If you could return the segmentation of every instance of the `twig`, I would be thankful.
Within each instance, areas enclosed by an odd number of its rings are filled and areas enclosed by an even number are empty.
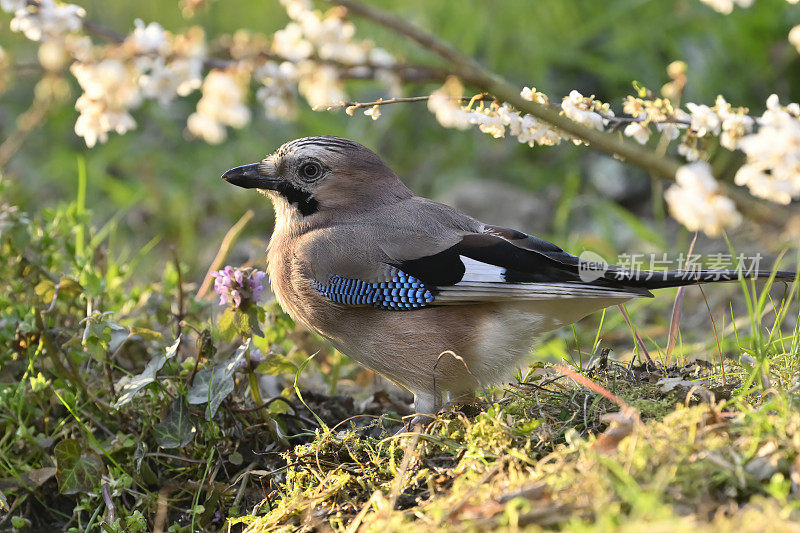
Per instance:
[[[277,396],[265,401],[259,405],[249,408],[241,408],[231,407],[231,411],[239,413],[246,413],[253,412],[257,411],[261,409],[267,408],[276,401],[282,401],[286,403],[296,413],[298,412],[297,407],[289,400],[281,396]]]
[[[187,381],[189,387],[191,387],[198,371],[200,359],[205,351],[206,344],[213,348],[211,334],[208,329],[204,329],[198,336],[196,343],[198,346],[198,351],[194,363],[192,371]]]
[[[411,464],[412,459],[414,458],[422,429],[419,424],[414,428],[412,437],[406,444],[404,451],[404,455],[399,469],[394,481],[392,487],[389,497],[389,509],[394,509],[397,499],[402,491],[404,478]]]
[[[171,454],[160,452],[149,452],[144,455],[144,457],[158,457],[177,460],[185,462],[198,464],[202,464],[206,463],[206,460],[201,460],[189,458]]]
[[[621,116],[615,116],[597,111],[594,111],[609,123],[611,129],[615,130],[625,124],[650,122],[656,124],[678,124],[687,126],[691,126],[691,121],[686,119],[680,119],[670,115],[663,120],[656,121],[645,117]]]
[[[21,147],[29,136],[39,125],[43,123],[50,108],[51,103],[50,99],[37,96],[34,99],[30,107],[17,118],[16,122],[17,126],[17,130],[10,134],[5,139],[0,145],[0,169],[4,168],[11,158]]]
[[[711,320],[714,333],[720,361],[722,376],[723,386],[726,385],[726,378],[724,362],[724,357],[721,350],[720,340],[715,320],[711,311],[710,306],[703,289],[702,285],[698,284],[698,287],[700,290],[704,300]]]
[[[102,494],[102,497],[108,511],[108,514],[106,519],[106,523],[110,524],[114,524],[116,520],[116,516],[115,509],[107,483],[103,481],[101,490]]]
[[[673,304],[672,313],[668,335],[668,342],[666,350],[665,362],[665,366],[669,365],[670,359],[676,343],[678,334],[682,302],[686,287],[683,286],[678,288],[675,299]],[[689,270],[690,259],[693,249],[697,239],[698,233],[695,231],[694,236],[689,248],[684,269]]]
[[[640,349],[641,354],[644,355],[646,361],[649,365],[654,364],[638,332],[635,327],[630,320],[627,313],[624,308],[622,304],[618,304],[617,306],[621,312],[627,324],[632,330],[636,341]]]
[[[384,99],[379,99],[375,101],[369,102],[342,101],[338,106],[330,106],[334,109],[340,107],[357,109],[378,106],[401,103],[412,103],[426,101],[430,99],[430,95],[425,96],[403,97]],[[494,100],[494,98],[487,95],[479,95],[475,97],[461,97],[457,99],[463,102],[471,102],[489,100]]]
[[[229,230],[226,234],[215,257],[212,262],[201,286],[196,296],[201,299],[205,297],[212,284],[212,278],[211,273],[219,269],[229,253],[230,249],[245,227],[254,217],[254,210],[248,210],[242,216]]]
[[[252,461],[246,468],[244,473],[237,477],[237,481],[241,479],[242,483],[238,490],[233,502],[231,506],[233,508],[238,508],[240,502],[247,485],[249,478],[250,473],[255,467],[258,464]],[[232,487],[233,485],[229,486]]]
[[[88,20],[84,20],[82,27],[88,33],[116,43],[121,43],[125,40],[125,36],[108,27]]]
[[[554,366],[556,370],[566,375],[574,381],[586,387],[616,404],[622,409],[626,410],[631,408],[630,406],[620,398],[611,392],[580,374],[563,365],[558,364]]]
[[[157,509],[153,524],[154,524],[153,531],[155,533],[163,533],[168,516],[168,505],[169,507],[168,499],[171,493],[175,490],[175,486],[170,485],[164,487],[159,490],[157,500]]]
[[[44,315],[48,314],[53,311],[59,294],[60,286],[60,282],[54,286],[54,290],[52,300],[49,306],[46,310],[42,311],[41,314]]]
[[[99,421],[86,409],[83,414],[88,419],[96,425],[100,429],[112,438],[116,436],[116,434],[103,424]],[[96,404],[99,403],[95,401]]]
[[[182,324],[183,320],[186,316],[184,304],[184,296],[182,270],[177,253],[173,247],[171,250],[175,267],[177,272],[178,306],[178,312],[176,316],[177,322],[177,328],[176,337],[180,337],[182,333]]]
[[[326,2],[341,5],[357,15],[364,17],[405,36],[438,55],[447,62],[447,70],[454,75],[495,97],[500,101],[507,102],[521,112],[528,113],[568,133],[589,143],[593,148],[615,155],[665,178],[673,179],[680,165],[677,161],[662,157],[650,150],[612,134],[594,129],[569,119],[547,105],[527,100],[521,97],[519,89],[502,77],[486,69],[473,59],[464,55],[448,44],[432,34],[417,27],[397,16],[353,0],[325,0]]]

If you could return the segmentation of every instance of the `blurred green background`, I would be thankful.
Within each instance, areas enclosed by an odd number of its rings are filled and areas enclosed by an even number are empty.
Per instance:
[[[192,111],[201,93],[175,101],[167,110],[150,101],[134,112],[139,128],[123,136],[112,134],[108,143],[89,150],[72,131],[77,114],[71,105],[80,93],[76,82],[67,74],[72,90],[71,100],[51,111],[42,125],[34,130],[3,170],[3,199],[31,212],[76,197],[78,158],[85,158],[88,172],[87,203],[98,226],[117,214],[120,227],[110,245],[114,254],[133,252],[157,236],[161,239],[139,268],[146,272],[160,272],[174,247],[193,279],[201,280],[224,234],[248,207],[257,211],[230,262],[253,260],[263,265],[263,247],[273,223],[271,208],[265,198],[229,187],[218,176],[232,166],[257,160],[286,141],[300,136],[327,134],[352,138],[376,150],[416,192],[468,207],[480,201],[468,195],[478,179],[521,201],[512,214],[502,212],[504,205],[476,206],[478,215],[517,222],[523,230],[539,232],[576,252],[586,245],[610,255],[625,249],[648,251],[666,246],[686,248],[687,234],[665,216],[658,187],[652,192],[649,176],[582,147],[530,148],[511,139],[496,140],[477,131],[444,130],[422,104],[386,106],[380,120],[337,112],[315,112],[303,106],[295,123],[268,121],[250,93],[254,121],[242,130],[229,130],[228,141],[216,146],[185,137],[185,119]],[[769,94],[776,91],[783,102],[800,100],[800,56],[786,39],[791,26],[800,23],[800,8],[781,0],[758,0],[753,7],[722,16],[697,0],[510,0],[488,3],[476,0],[452,2],[370,0],[373,5],[386,8],[430,30],[518,84],[535,86],[556,100],[574,89],[610,102],[618,113],[634,79],[657,92],[667,80],[666,65],[680,59],[690,67],[684,101],[712,104],[717,93],[759,115]],[[96,0],[83,3],[88,19],[128,34],[136,18],[160,23],[169,30],[180,31],[196,23],[204,28],[210,40],[241,28],[271,34],[289,21],[277,0],[218,0],[189,20],[182,17],[176,1],[111,2]],[[14,132],[17,118],[30,104],[38,72],[19,68],[0,99],[0,135],[4,140]],[[436,58],[401,38],[357,18],[358,38],[368,38],[408,62],[436,64]],[[36,63],[36,45],[8,30],[9,15],[4,15],[0,43],[20,65]],[[351,81],[347,87],[352,98],[364,101],[387,95],[382,85]],[[430,94],[437,84],[406,85],[406,95]]]

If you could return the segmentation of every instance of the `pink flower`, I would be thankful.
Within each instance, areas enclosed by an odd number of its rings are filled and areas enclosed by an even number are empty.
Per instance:
[[[235,308],[239,308],[245,305],[259,301],[264,289],[263,281],[267,273],[249,267],[240,269],[227,266],[223,270],[212,271],[211,276],[215,278],[214,289],[220,296],[220,305],[229,305]]]

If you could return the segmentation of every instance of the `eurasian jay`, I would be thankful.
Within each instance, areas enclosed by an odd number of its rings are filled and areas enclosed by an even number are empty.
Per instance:
[[[273,202],[277,222],[268,247],[268,272],[273,292],[281,306],[294,320],[319,333],[337,349],[414,394],[416,413],[435,413],[442,407],[443,396],[451,399],[471,395],[479,387],[502,382],[530,357],[535,339],[542,333],[574,322],[598,310],[636,298],[652,296],[650,289],[738,279],[738,271],[644,272],[609,265],[586,273],[582,261],[551,243],[516,230],[485,224],[448,206],[414,195],[376,154],[352,140],[326,136],[304,138],[288,142],[260,162],[231,169],[221,176],[231,184],[263,191]],[[777,272],[776,279],[794,280],[794,273]],[[747,272],[750,277],[769,277],[770,272]]]

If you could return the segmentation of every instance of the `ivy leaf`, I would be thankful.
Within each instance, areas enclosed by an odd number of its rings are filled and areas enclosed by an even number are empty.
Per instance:
[[[54,449],[57,466],[57,477],[60,493],[67,495],[82,492],[88,492],[94,489],[99,483],[103,474],[104,466],[99,456],[90,452],[84,454],[78,441],[71,438],[58,443]]]
[[[238,332],[238,328],[236,322],[236,311],[232,308],[228,307],[222,314],[218,321],[218,325],[222,339],[227,342],[231,342],[236,336]]]
[[[59,282],[59,293],[72,296],[77,296],[83,293],[84,289],[78,282],[72,279],[66,277],[62,277]]]
[[[84,319],[85,326],[82,338],[82,344],[90,355],[99,362],[103,361],[110,348],[111,343],[116,339],[117,347],[129,336],[129,330],[107,318],[113,313],[109,312],[102,313],[98,312]],[[119,340],[122,335],[122,341]]]
[[[160,340],[163,336],[161,333],[147,328],[134,326],[130,328],[130,336],[137,336],[145,340]]]
[[[55,286],[54,282],[48,279],[45,279],[40,282],[34,287],[34,291],[36,295],[42,298],[42,300],[46,305],[51,303],[55,293]]]
[[[115,322],[110,322],[108,323],[110,330],[110,337],[108,345],[108,350],[110,354],[114,354],[120,347],[124,343],[132,336],[132,332],[127,328]]]
[[[196,434],[196,429],[192,421],[187,402],[182,396],[174,400],[170,406],[163,420],[154,427],[155,439],[161,448],[176,448],[185,446],[193,440]]]
[[[22,474],[21,477],[27,486],[32,487],[39,487],[52,477],[57,474],[57,469],[52,467],[45,467],[43,468],[35,469]]]
[[[277,344],[283,342],[288,334],[295,329],[295,325],[291,318],[288,315],[278,308],[271,309],[272,323],[265,336],[268,344]]]
[[[258,324],[264,319],[264,312],[256,305],[250,305],[245,313],[243,313],[247,318],[246,330],[240,333],[244,336],[257,335],[255,336],[264,337],[264,333]]]
[[[263,337],[265,333],[260,329],[259,324],[264,318],[264,312],[256,305],[248,305],[245,309],[228,307],[219,318],[218,325],[223,340],[230,342],[238,335],[245,337],[249,337],[253,335]]]
[[[295,374],[298,367],[286,357],[280,354],[275,353],[271,353],[255,368],[255,372],[262,374],[273,375],[273,376],[288,373]]]
[[[206,414],[207,420],[211,420],[222,402],[234,389],[234,383],[233,374],[245,356],[250,347],[250,338],[245,343],[239,346],[231,358],[212,367],[203,369],[197,373],[193,384],[187,395],[188,404],[200,404],[207,403]]]
[[[135,376],[122,384],[122,379],[118,385],[122,385],[120,397],[113,407],[117,410],[123,405],[129,402],[141,389],[154,381],[157,373],[164,365],[168,360],[175,356],[181,341],[180,335],[171,346],[167,348],[164,354],[158,355],[152,358],[148,363],[142,373]]]
[[[144,442],[139,442],[134,453],[133,457],[136,470],[137,474],[140,474],[141,472],[142,463],[145,457],[148,450],[148,445]]]
[[[91,296],[99,296],[102,292],[105,286],[105,282],[103,278],[97,274],[90,272],[87,270],[83,270],[80,275],[80,284],[84,287],[86,292]]]

